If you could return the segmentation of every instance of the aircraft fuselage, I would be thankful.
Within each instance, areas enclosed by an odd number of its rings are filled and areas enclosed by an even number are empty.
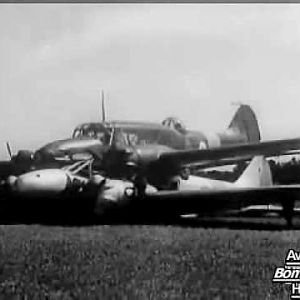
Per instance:
[[[50,143],[41,148],[36,152],[36,156],[42,156],[46,158],[55,157],[60,158],[77,153],[90,153],[94,154],[101,153],[103,149],[113,145],[119,148],[141,148],[154,149],[158,146],[166,147],[176,150],[205,149],[226,146],[236,144],[242,144],[247,142],[247,137],[229,130],[226,132],[207,135],[199,131],[187,131],[182,133],[172,128],[167,127],[160,124],[141,122],[126,122],[114,121],[116,122],[96,123],[88,123],[80,125],[74,131],[72,139],[61,140]],[[114,139],[110,141],[113,129],[114,131]]]

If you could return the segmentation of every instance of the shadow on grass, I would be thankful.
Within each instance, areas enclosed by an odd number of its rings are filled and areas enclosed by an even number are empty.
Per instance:
[[[264,230],[271,231],[294,230],[300,230],[300,219],[296,218],[293,221],[293,227],[288,227],[286,222],[283,218],[277,217],[234,217],[200,217],[192,219],[160,220],[151,220],[143,221],[133,220],[126,222],[110,222],[111,225],[157,225],[166,226],[198,228],[215,228],[213,229],[222,228],[238,230]]]
[[[20,224],[31,225],[36,224],[48,226],[73,227],[81,227],[108,225],[115,226],[129,225],[136,226],[140,225],[159,226],[168,226],[188,228],[222,228],[238,230],[264,230],[271,231],[294,230],[300,230],[300,220],[295,218],[292,227],[288,227],[286,221],[282,218],[266,217],[262,218],[254,217],[201,217],[192,219],[161,219],[149,218],[145,219],[129,218],[131,219],[123,218],[107,218],[100,221],[93,217],[73,218],[45,218],[41,217],[37,218],[31,218],[9,218],[3,219],[0,223],[4,225],[16,225]]]
[[[300,229],[300,225],[299,222],[295,223],[292,227],[288,227],[286,221],[281,218],[247,218],[243,217],[237,218],[227,218],[200,218],[196,220],[184,220],[179,226],[191,227],[214,228],[224,228],[240,230],[246,230],[244,229],[253,230],[265,230],[270,231],[291,230],[295,230]]]
[[[290,229],[295,230],[300,229],[300,219],[298,215],[293,218],[293,227],[288,227],[284,218],[280,217],[258,217],[256,214],[251,217],[239,216],[228,216],[224,217],[216,216],[207,216],[195,218],[179,218],[170,217],[171,207],[163,211],[150,211],[139,209],[131,209],[123,210],[117,215],[114,210],[112,214],[105,213],[102,217],[93,215],[91,205],[87,210],[82,209],[82,203],[70,202],[63,202],[60,200],[54,206],[52,201],[47,203],[46,201],[42,203],[39,201],[32,202],[29,206],[27,201],[21,202],[19,200],[16,202],[7,201],[6,206],[2,205],[0,208],[0,224],[6,225],[27,224],[25,225],[35,224],[70,227],[104,225],[155,225],[181,227],[215,228],[240,229],[277,231]],[[145,212],[142,215],[141,211]]]

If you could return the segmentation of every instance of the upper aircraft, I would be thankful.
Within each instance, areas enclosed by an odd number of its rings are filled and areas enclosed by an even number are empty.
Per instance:
[[[90,154],[94,156],[101,156],[103,149],[111,146],[126,147],[134,147],[147,146],[151,147],[162,146],[177,150],[206,149],[241,144],[260,142],[260,131],[256,117],[250,106],[246,105],[241,105],[236,112],[227,129],[220,133],[210,134],[206,134],[200,131],[188,130],[179,119],[172,117],[165,119],[161,124],[157,123],[124,121],[106,121],[104,112],[102,122],[88,123],[82,124],[75,128],[72,138],[53,142],[46,145],[41,148],[35,153],[34,157],[38,160],[42,161],[72,159],[73,155],[84,154]]]

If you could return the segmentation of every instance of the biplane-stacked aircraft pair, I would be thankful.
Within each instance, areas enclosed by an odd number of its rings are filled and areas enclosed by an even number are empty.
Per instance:
[[[193,213],[195,214],[212,213],[229,209],[242,209],[251,205],[282,204],[282,211],[290,226],[293,213],[294,202],[298,197],[300,186],[273,186],[269,167],[263,156],[275,156],[289,153],[300,148],[300,139],[295,139],[260,142],[260,133],[255,115],[249,105],[241,105],[232,120],[228,128],[222,133],[208,136],[200,132],[189,131],[176,118],[168,118],[161,124],[134,122],[103,121],[99,123],[88,123],[78,126],[74,131],[72,139],[56,141],[45,146],[30,155],[30,168],[37,168],[32,171],[28,170],[22,174],[11,174],[6,181],[10,194],[15,198],[38,198],[41,203],[44,198],[57,198],[78,196],[82,198],[93,197],[92,210],[98,216],[133,213],[144,214],[160,214],[164,216],[176,216]],[[217,165],[254,157],[240,178],[233,184],[189,175],[189,166],[195,163],[205,166]],[[72,199],[68,211],[72,214]]]

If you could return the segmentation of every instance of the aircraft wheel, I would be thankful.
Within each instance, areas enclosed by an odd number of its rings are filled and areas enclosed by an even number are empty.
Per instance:
[[[285,217],[287,223],[287,227],[288,229],[292,229],[293,227],[292,217]]]

